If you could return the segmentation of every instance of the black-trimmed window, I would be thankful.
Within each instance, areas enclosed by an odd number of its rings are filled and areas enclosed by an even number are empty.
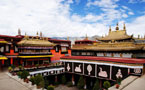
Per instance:
[[[0,52],[4,53],[2,52],[4,52],[4,48],[3,46],[0,48]]]
[[[8,52],[10,52],[10,45],[6,45],[5,47],[5,51]]]
[[[67,47],[61,47],[61,52],[67,52]]]
[[[18,52],[18,47],[16,46],[14,46],[14,52]]]
[[[56,52],[59,52],[59,46],[56,46],[55,49]]]

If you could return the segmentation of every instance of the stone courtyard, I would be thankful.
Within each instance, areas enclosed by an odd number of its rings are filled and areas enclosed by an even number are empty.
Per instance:
[[[30,89],[18,82],[7,75],[6,72],[0,72],[0,90],[30,90]]]
[[[27,84],[22,81],[21,82],[16,80],[16,79],[13,78],[8,75],[7,71],[3,71],[5,72],[0,72],[0,90],[40,90],[42,89],[30,88],[30,87],[26,85]],[[68,87],[63,85],[59,85],[59,86],[54,89],[57,90],[79,90],[75,87]],[[16,77],[15,75],[14,77]]]

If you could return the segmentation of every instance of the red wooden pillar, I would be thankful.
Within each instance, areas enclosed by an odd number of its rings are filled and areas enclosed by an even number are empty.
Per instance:
[[[2,65],[4,65],[4,60],[2,60]]]
[[[23,64],[23,60],[21,58],[20,62],[21,66]]]
[[[13,58],[11,58],[10,63],[12,66],[13,62]]]

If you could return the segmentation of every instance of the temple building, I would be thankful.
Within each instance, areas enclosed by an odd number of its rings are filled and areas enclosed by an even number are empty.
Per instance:
[[[19,66],[20,65],[27,67],[33,66],[37,64],[45,65],[51,63],[59,62],[61,56],[67,56],[71,55],[71,41],[69,40],[64,40],[54,39],[47,37],[43,37],[41,31],[39,36],[38,31],[36,35],[37,36],[29,36],[25,34],[26,35],[21,35],[21,31],[22,30],[18,29],[18,35],[14,36],[2,35],[0,35],[0,54],[0,64],[1,68],[7,67],[13,65]]]
[[[108,57],[118,57],[135,58],[145,58],[145,43],[142,41],[145,41],[145,38],[139,39],[141,38],[134,38],[133,35],[128,35],[127,33],[125,23],[123,29],[124,30],[119,30],[118,24],[117,24],[115,32],[114,30],[113,32],[110,26],[109,32],[107,36],[96,39],[99,41],[93,43],[93,44],[86,45],[79,43],[74,44],[72,47],[72,55],[77,56],[96,56],[105,57],[103,56]]]
[[[125,23],[123,29],[124,30],[119,30],[119,27],[117,23],[116,30],[112,32],[111,27],[110,27],[108,35],[104,37],[99,38],[98,37],[96,41],[88,40],[87,36],[84,40],[79,40],[75,41],[75,43],[72,47],[72,56],[67,56],[61,57],[61,60],[64,64],[66,74],[67,75],[69,80],[70,78],[74,85],[77,85],[79,77],[82,75],[85,81],[85,88],[92,90],[93,87],[97,79],[98,80],[99,80],[100,87],[103,87],[103,82],[108,81],[113,85],[115,84],[118,78],[120,78],[123,80],[132,75],[135,76],[142,76],[145,72],[145,65],[144,67],[145,61],[145,44],[144,42],[145,38],[136,38],[132,36],[134,35],[128,35],[127,33]]]

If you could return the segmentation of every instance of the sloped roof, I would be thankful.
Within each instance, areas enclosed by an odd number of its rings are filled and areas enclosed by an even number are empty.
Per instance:
[[[87,50],[100,51],[125,51],[138,50],[143,50],[143,47],[132,46],[128,47],[100,47],[94,46],[90,47],[92,46],[88,47],[83,46],[79,45],[81,46],[74,46],[73,45],[72,50]]]
[[[44,46],[45,47],[54,46],[56,45],[46,40],[34,39],[24,39],[17,43],[19,46]]]
[[[133,37],[126,34],[126,30],[117,30],[115,31],[110,31],[108,35],[99,39],[100,40],[120,40],[132,38]]]
[[[0,39],[0,43],[6,43],[4,44],[9,43],[3,39]]]

